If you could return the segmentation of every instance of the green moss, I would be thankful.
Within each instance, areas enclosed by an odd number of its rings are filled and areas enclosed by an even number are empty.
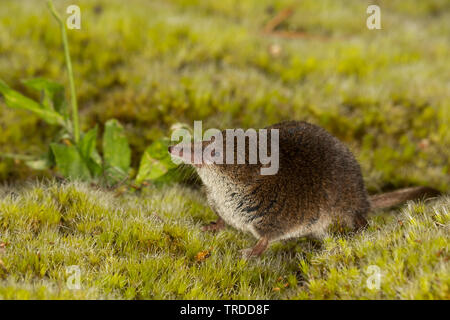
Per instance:
[[[329,299],[343,298],[358,299],[448,299],[450,279],[448,243],[450,199],[446,197],[424,203],[412,203],[396,211],[370,216],[368,229],[355,235],[333,235],[320,242],[293,240],[274,244],[260,259],[242,260],[238,250],[251,245],[256,241],[249,236],[229,228],[216,234],[200,232],[201,226],[212,220],[214,216],[201,193],[180,187],[146,190],[140,195],[116,195],[81,184],[58,184],[48,182],[19,189],[2,188],[0,194],[0,298],[51,299],[117,298],[126,299]],[[76,264],[81,270],[81,290],[70,290],[66,284],[69,276],[65,268]],[[368,289],[367,282],[371,276],[369,266],[376,266],[381,272],[380,289]]]
[[[181,121],[191,123],[195,120],[204,120],[204,127],[262,127],[285,119],[303,119],[322,125],[350,145],[361,161],[369,189],[374,190],[420,183],[448,190],[450,183],[448,165],[450,137],[448,130],[450,119],[445,75],[450,72],[447,61],[449,26],[446,2],[437,0],[428,2],[381,1],[383,31],[368,31],[364,23],[366,3],[354,0],[347,3],[304,1],[295,4],[295,13],[278,28],[285,30],[307,32],[312,38],[282,39],[261,34],[262,27],[278,11],[290,5],[292,1],[174,1],[135,1],[124,6],[121,1],[79,1],[82,12],[82,29],[69,31],[76,80],[84,129],[115,116],[125,124],[132,146],[134,167],[138,164],[139,157],[151,141],[169,133],[170,124]],[[16,88],[25,91],[19,79],[41,76],[67,83],[57,28],[45,6],[29,0],[19,1],[5,0],[4,6],[8,8],[0,13],[0,77]],[[6,109],[0,100],[0,148],[8,152],[37,154],[44,151],[45,143],[54,132],[31,115]],[[32,173],[22,165],[1,159],[0,178],[11,180],[23,179]],[[61,11],[69,1],[60,1],[57,5]],[[146,12],[158,12],[149,20]]]
[[[307,120],[324,127],[348,144],[360,161],[368,189],[372,192],[410,185],[429,185],[447,192],[450,186],[449,163],[450,153],[448,63],[450,25],[448,0],[378,1],[382,11],[382,30],[370,31],[365,27],[365,10],[369,3],[353,0],[344,4],[334,1],[249,0],[241,1],[136,0],[125,4],[118,0],[77,1],[82,13],[82,29],[68,31],[71,48],[83,130],[114,117],[123,123],[131,143],[135,169],[143,151],[155,139],[169,135],[172,123],[204,120],[204,128],[261,127],[287,119]],[[234,298],[436,298],[449,299],[448,256],[448,198],[404,208],[399,216],[376,216],[371,219],[369,231],[355,237],[331,236],[322,244],[301,241],[275,244],[262,260],[245,262],[239,258],[237,251],[252,244],[254,239],[229,229],[216,235],[199,233],[200,225],[215,219],[200,193],[176,186],[144,191],[145,195],[119,197],[81,185],[50,185],[3,189],[0,204],[0,241],[7,245],[0,252],[1,298],[8,298]],[[29,96],[20,79],[40,76],[67,83],[58,29],[43,2],[3,0],[0,15],[0,78]],[[2,153],[41,154],[56,131],[28,113],[7,109],[0,98],[0,149]],[[307,38],[283,39],[262,34],[263,27],[276,13],[294,3],[296,11],[279,29],[307,33]],[[52,174],[29,170],[22,162],[0,158],[0,181],[18,181]],[[67,290],[65,268],[73,264],[81,266],[83,287],[80,291]],[[365,285],[369,265],[377,265],[383,273],[380,291],[370,291]],[[206,251],[210,254],[204,261],[196,261],[196,253]],[[72,2],[60,0],[56,4],[60,12]]]

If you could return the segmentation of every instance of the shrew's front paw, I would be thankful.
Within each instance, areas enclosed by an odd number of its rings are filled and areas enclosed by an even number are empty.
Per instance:
[[[203,231],[210,231],[215,232],[220,230],[224,228],[225,227],[225,223],[221,218],[217,218],[219,219],[215,222],[210,223],[210,224],[203,227],[202,230]]]
[[[251,247],[252,248],[247,248],[239,250],[239,252],[242,258],[245,259],[249,259],[257,256],[253,254],[253,248]]]

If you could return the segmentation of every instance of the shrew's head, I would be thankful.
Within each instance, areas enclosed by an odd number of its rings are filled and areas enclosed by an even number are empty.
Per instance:
[[[177,144],[169,147],[169,151],[174,161],[192,165],[202,178],[206,175],[215,175],[224,177],[228,177],[234,180],[238,180],[247,179],[259,173],[261,166],[257,160],[258,148],[257,144],[246,137],[239,142],[239,139],[235,137],[230,138],[230,134],[223,130],[220,135],[213,136],[210,140]]]

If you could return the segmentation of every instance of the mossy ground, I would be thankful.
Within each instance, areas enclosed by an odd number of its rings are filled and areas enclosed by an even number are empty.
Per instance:
[[[87,129],[112,117],[118,118],[125,126],[133,149],[133,163],[136,167],[143,151],[153,140],[170,134],[170,126],[176,122],[185,122],[192,125],[194,120],[202,120],[204,128],[260,128],[282,120],[306,120],[323,126],[348,144],[361,162],[368,189],[374,191],[415,184],[425,184],[444,190],[449,189],[450,123],[449,57],[450,47],[450,5],[446,0],[378,1],[382,14],[382,30],[367,30],[366,23],[368,1],[353,0],[342,3],[331,0],[280,1],[258,0],[241,1],[135,0],[125,2],[117,0],[78,0],[82,15],[81,30],[70,30],[69,35],[83,128]],[[27,93],[19,79],[41,76],[67,83],[59,31],[43,0],[3,0],[0,15],[0,77],[13,87]],[[45,151],[43,145],[55,131],[27,113],[7,109],[0,100],[0,148],[6,152],[34,154]],[[262,33],[264,26],[279,11],[290,6],[295,8],[295,14],[278,27],[282,30],[300,31],[308,34],[306,38],[286,39]],[[37,174],[10,160],[0,162],[0,178],[11,181]],[[74,1],[55,1],[60,13]]]
[[[238,1],[140,0],[80,0],[83,29],[69,31],[69,35],[83,128],[89,128],[114,116],[124,124],[132,146],[135,169],[144,149],[154,140],[169,134],[172,123],[203,120],[204,128],[263,127],[282,120],[305,120],[321,125],[348,144],[361,164],[367,187],[372,193],[410,185],[429,185],[447,193],[450,186],[450,89],[450,3],[445,0],[378,1],[382,15],[382,30],[371,31],[366,28],[366,9],[371,1],[259,0]],[[448,225],[449,198],[444,196],[434,201],[411,205],[371,218],[369,230],[353,237],[332,235],[321,244],[298,240],[274,245],[261,260],[242,261],[237,251],[254,243],[252,238],[230,229],[216,235],[200,233],[200,226],[214,218],[201,193],[182,186],[167,186],[162,189],[148,189],[142,194],[114,196],[114,192],[94,190],[86,185],[45,183],[23,186],[20,181],[52,173],[29,171],[21,161],[0,159],[0,180],[11,182],[0,191],[0,298],[403,298],[449,298]],[[43,77],[67,83],[59,32],[43,1],[27,0],[2,0],[0,15],[0,77],[14,88],[32,96],[20,82],[22,78]],[[40,154],[55,131],[28,113],[8,109],[0,98],[0,152]],[[293,4],[295,14],[280,25],[280,29],[307,33],[305,38],[286,39],[261,33],[264,26],[277,12]],[[65,268],[69,265],[79,265],[82,272],[82,291],[67,290]],[[380,290],[368,290],[366,268],[376,264],[383,274]],[[73,1],[60,0],[54,2],[61,13]]]
[[[60,184],[47,182],[18,188],[4,187],[0,190],[0,298],[57,298],[182,299],[345,299],[450,299],[450,270],[448,241],[450,222],[450,198],[442,197],[425,203],[415,202],[391,212],[381,212],[371,217],[369,229],[355,235],[329,235],[322,243],[305,240],[294,240],[275,244],[259,259],[243,260],[238,251],[255,243],[254,239],[230,228],[216,234],[201,232],[201,226],[216,218],[205,202],[202,192],[180,187],[163,188],[138,195],[116,195],[82,184]],[[65,284],[71,274],[66,274],[66,268],[76,264],[81,270],[81,290],[70,290]],[[370,266],[377,266],[381,272],[380,287],[371,289],[367,285],[371,272]]]

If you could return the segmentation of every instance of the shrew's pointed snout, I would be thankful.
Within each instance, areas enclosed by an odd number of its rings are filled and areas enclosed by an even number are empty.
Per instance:
[[[192,145],[190,144],[178,144],[176,145],[168,146],[168,151],[171,156],[172,160],[176,159],[181,161],[186,164],[190,164],[196,166],[199,164],[195,163],[194,165],[195,159],[194,154],[191,149],[192,149]],[[200,160],[201,158],[201,150],[200,152]]]
[[[183,148],[178,145],[173,145],[175,146],[169,146],[168,149],[169,154],[176,157],[182,157],[183,155]]]

